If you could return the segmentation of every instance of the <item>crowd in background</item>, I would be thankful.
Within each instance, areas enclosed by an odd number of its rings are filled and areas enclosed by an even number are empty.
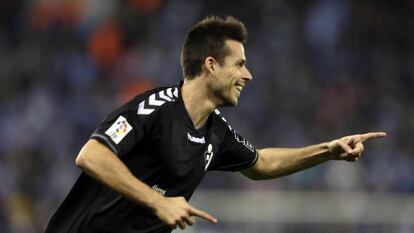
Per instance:
[[[80,171],[74,164],[75,157],[98,123],[111,111],[137,94],[153,87],[175,84],[183,78],[180,63],[180,50],[187,30],[196,22],[209,14],[232,15],[245,22],[250,34],[246,46],[247,65],[253,75],[253,81],[247,85],[236,108],[223,110],[231,126],[257,146],[299,147],[365,131],[386,131],[389,135],[384,141],[367,143],[365,156],[358,163],[330,162],[307,171],[269,182],[254,182],[223,173],[213,173],[202,184],[201,189],[225,188],[231,189],[330,190],[348,190],[378,192],[414,193],[414,52],[414,1],[342,0],[285,1],[281,0],[214,0],[202,1],[180,0],[42,0],[35,1],[14,0],[2,0],[0,6],[0,232],[32,233],[41,232],[45,224],[71,187]]]

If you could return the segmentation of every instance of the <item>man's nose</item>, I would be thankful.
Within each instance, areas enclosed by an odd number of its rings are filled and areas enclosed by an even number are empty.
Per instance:
[[[245,71],[243,75],[243,79],[247,81],[251,81],[253,78],[250,72],[246,67],[245,70]]]

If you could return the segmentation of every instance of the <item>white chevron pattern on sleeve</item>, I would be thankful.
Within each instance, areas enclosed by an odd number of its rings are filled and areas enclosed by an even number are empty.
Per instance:
[[[155,93],[151,94],[148,98],[140,102],[138,106],[137,114],[140,115],[149,115],[157,109],[155,108],[162,106],[164,103],[169,102],[174,102],[178,96],[178,88],[176,87],[174,88],[169,88],[165,90],[162,90],[157,93]],[[173,94],[174,91],[174,96]]]
[[[155,109],[147,108],[149,109],[145,108],[145,101],[142,101],[139,105],[137,113],[139,115],[148,115],[152,113]]]
[[[160,92],[159,93],[159,97],[164,100],[169,101],[169,102],[173,100],[169,97],[165,95],[165,90],[164,90]]]
[[[166,91],[167,95],[171,98],[173,98],[172,92],[172,88],[168,88]]]
[[[153,94],[149,97],[149,105],[161,106],[161,105],[165,103],[165,101],[155,99],[155,95],[156,95],[155,93]]]
[[[177,99],[178,97],[178,88],[174,88],[173,94]]]

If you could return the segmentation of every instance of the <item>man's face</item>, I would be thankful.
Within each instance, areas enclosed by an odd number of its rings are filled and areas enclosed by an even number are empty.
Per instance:
[[[222,65],[216,63],[214,71],[212,77],[213,79],[211,85],[213,94],[218,106],[236,106],[241,93],[246,83],[252,79],[252,77],[249,71],[246,66],[246,61],[243,44],[237,41],[233,40],[227,40],[226,45],[229,51],[228,57],[226,56]]]

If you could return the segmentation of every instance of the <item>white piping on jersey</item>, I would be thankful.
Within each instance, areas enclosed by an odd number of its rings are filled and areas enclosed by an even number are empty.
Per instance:
[[[223,117],[221,115],[219,110],[217,109],[214,110],[214,111],[216,115],[218,115],[227,125],[230,130],[232,131],[232,129],[230,125],[228,124],[227,124],[227,120]]]
[[[165,90],[162,90],[156,93],[151,94],[148,98],[140,102],[138,106],[137,114],[140,115],[148,115],[152,113],[158,107],[163,105],[164,103],[169,102],[174,102],[176,97],[177,99],[178,97],[178,89],[176,86],[172,92],[173,88],[169,88]]]
[[[242,138],[234,131],[234,136],[237,141],[237,142],[241,143],[248,149],[253,152],[254,152],[254,147],[251,142],[246,139]]]
[[[237,142],[241,143],[248,149],[253,152],[254,152],[254,147],[251,142],[244,138],[242,138],[237,134],[235,130],[233,130],[229,124],[227,124],[227,120],[223,117],[220,115],[220,111],[216,109],[215,112],[227,125],[229,129],[232,131],[235,138]]]

